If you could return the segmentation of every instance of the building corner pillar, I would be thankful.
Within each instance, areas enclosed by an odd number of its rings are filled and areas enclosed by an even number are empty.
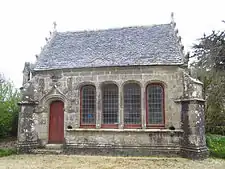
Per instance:
[[[17,151],[20,153],[32,153],[32,151],[33,149],[38,147],[38,135],[35,128],[35,121],[36,121],[34,113],[35,111],[35,107],[37,106],[38,102],[34,101],[34,90],[33,86],[31,82],[28,82],[23,89],[22,87],[21,89],[22,97],[22,101],[17,104],[20,106],[20,110],[18,120],[18,125],[17,144]]]

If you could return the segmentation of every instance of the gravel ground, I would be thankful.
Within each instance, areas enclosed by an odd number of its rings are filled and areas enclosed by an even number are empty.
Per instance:
[[[0,169],[45,169],[49,168],[56,169],[112,169],[133,169],[131,168],[140,169],[225,169],[225,160],[219,159],[214,159],[210,158],[202,161],[194,161],[182,158],[169,158],[135,157],[114,157],[92,156],[60,155],[15,155],[11,156],[5,157],[0,158]]]

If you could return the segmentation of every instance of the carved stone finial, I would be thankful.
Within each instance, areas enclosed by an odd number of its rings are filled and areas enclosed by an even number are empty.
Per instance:
[[[190,52],[187,52],[186,56],[185,54],[185,58],[188,62],[190,57]]]
[[[184,47],[185,46],[181,45],[181,50],[184,51]]]
[[[174,20],[174,13],[172,11],[171,16],[171,24],[173,27],[174,29],[176,26],[176,24]]]
[[[182,39],[180,35],[178,38],[178,42],[181,43],[181,39]]]
[[[57,24],[55,20],[53,23],[53,30],[56,31]]]
[[[171,12],[171,22],[174,22],[174,12]]]
[[[184,65],[188,67],[189,60],[190,56],[190,53],[188,51],[185,56],[184,54]]]

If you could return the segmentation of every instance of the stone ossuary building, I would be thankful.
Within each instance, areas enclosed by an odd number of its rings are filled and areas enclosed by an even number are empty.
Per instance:
[[[24,71],[24,84],[21,90],[23,94],[20,104],[21,108],[19,116],[18,139],[18,150],[22,152],[33,152],[37,149],[46,147],[53,144],[60,144],[64,153],[80,153],[128,155],[178,155],[194,159],[207,157],[208,152],[206,147],[204,123],[204,103],[201,82],[191,77],[188,72],[188,57],[184,54],[182,45],[175,29],[175,22],[168,24],[103,30],[76,32],[60,32],[54,31],[39,55],[35,64],[26,63]]]

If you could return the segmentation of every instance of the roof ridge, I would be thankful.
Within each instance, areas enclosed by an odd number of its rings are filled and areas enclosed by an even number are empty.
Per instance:
[[[94,32],[99,32],[110,31],[117,30],[136,28],[150,28],[158,26],[164,26],[168,25],[168,26],[170,25],[171,27],[171,23],[166,23],[168,24],[159,24],[145,25],[129,26],[119,27],[109,28],[105,28],[89,29],[78,30],[70,31],[57,31],[58,34],[73,33],[79,33]]]

